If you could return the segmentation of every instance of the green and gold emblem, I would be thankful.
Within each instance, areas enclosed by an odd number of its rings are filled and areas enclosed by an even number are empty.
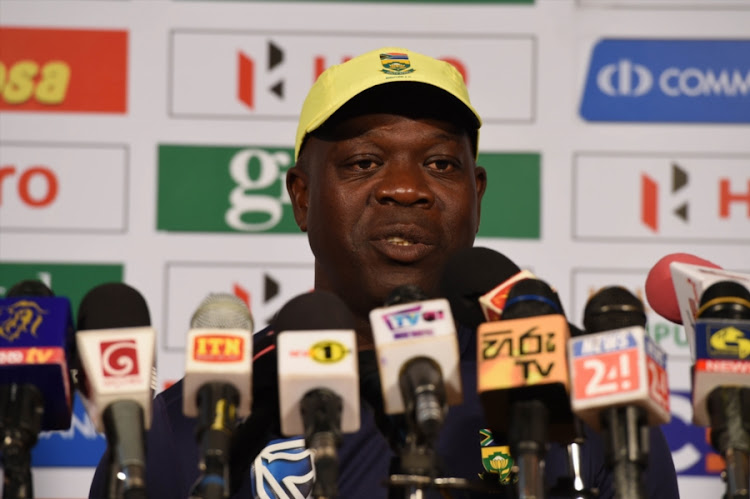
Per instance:
[[[393,53],[384,53],[380,54],[380,60],[383,67],[382,72],[391,75],[402,75],[411,73],[415,71],[411,66],[408,54],[402,53]]]
[[[503,484],[515,483],[518,479],[517,475],[513,472],[514,461],[512,457],[508,446],[500,446],[495,444],[493,436],[489,429],[480,430],[480,439],[482,461],[485,471],[479,475],[481,479],[486,480],[490,479]]]

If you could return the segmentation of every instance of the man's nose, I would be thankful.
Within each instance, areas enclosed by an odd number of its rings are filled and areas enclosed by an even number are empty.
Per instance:
[[[416,163],[394,162],[383,169],[381,177],[376,187],[375,194],[377,201],[382,204],[396,204],[404,206],[416,206],[426,208],[432,207],[434,200],[434,194],[429,185],[427,177],[429,174],[424,167]]]

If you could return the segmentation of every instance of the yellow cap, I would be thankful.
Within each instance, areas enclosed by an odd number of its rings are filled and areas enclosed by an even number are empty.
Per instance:
[[[339,65],[332,66],[322,73],[313,85],[304,102],[300,116],[295,143],[295,161],[298,157],[301,147],[307,135],[318,128],[339,109],[353,98],[366,90],[382,84],[398,82],[417,82],[433,86],[443,90],[457,99],[466,107],[477,120],[477,130],[481,124],[481,118],[470,102],[468,92],[462,76],[452,64],[402,48],[384,47],[361,55]]]

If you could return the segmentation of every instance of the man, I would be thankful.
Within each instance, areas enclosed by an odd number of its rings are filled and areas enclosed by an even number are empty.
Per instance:
[[[480,117],[471,105],[463,80],[454,66],[404,49],[383,47],[331,68],[319,77],[303,105],[295,146],[296,165],[288,171],[287,186],[298,226],[307,234],[315,260],[315,289],[333,292],[344,300],[358,320],[358,346],[365,351],[373,346],[367,314],[383,304],[391,290],[403,284],[414,284],[430,296],[438,296],[438,282],[447,259],[460,249],[472,247],[479,224],[481,201],[487,181],[486,171],[476,163]],[[279,435],[273,332],[268,330],[258,334],[255,349],[253,414],[237,430],[233,462],[234,497],[305,497],[314,476],[301,438],[285,439]],[[148,437],[148,485],[150,497],[186,497],[197,476],[198,452],[191,433],[194,421],[183,417],[180,382],[157,397],[154,406],[154,422]],[[443,474],[477,481],[482,470],[480,431],[487,427],[476,393],[476,341],[473,332],[463,327],[459,333],[464,403],[449,410],[438,445]],[[340,452],[340,498],[385,498],[388,492],[381,484],[388,475],[393,452],[375,426],[372,411],[363,406],[361,431],[345,437]],[[676,479],[671,457],[659,429],[651,437],[651,464],[646,475],[649,498],[677,497]],[[582,471],[587,486],[599,488],[603,497],[612,497],[611,479],[604,466],[601,442],[593,433],[583,448]],[[552,445],[547,455],[546,483],[551,486],[568,473],[567,454],[562,446]],[[91,497],[101,496],[103,470],[98,470],[92,488]]]

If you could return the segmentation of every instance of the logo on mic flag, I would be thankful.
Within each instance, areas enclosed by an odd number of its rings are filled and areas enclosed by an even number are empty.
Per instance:
[[[245,358],[244,354],[245,350],[244,340],[242,337],[233,335],[199,335],[194,337],[193,354],[194,360],[204,362],[230,363],[237,362],[243,362]]]
[[[429,336],[434,335],[433,323],[441,320],[445,317],[443,311],[437,308],[428,310],[425,305],[420,304],[415,306],[410,306],[384,315],[383,319],[388,327],[393,332],[393,338],[397,339],[410,337]]]
[[[572,408],[581,419],[595,429],[599,429],[598,409],[605,406],[635,404],[646,408],[649,414],[649,424],[662,424],[669,421],[669,392],[666,368],[666,354],[648,335],[643,327],[630,327],[572,338],[568,344],[570,363],[570,376],[573,381],[570,399]]]
[[[559,332],[565,328],[564,320],[557,316],[549,316],[542,318],[521,319],[485,323],[480,326],[479,332],[482,363],[480,368],[482,388],[507,389],[538,384],[559,383],[567,386],[567,365],[561,362],[561,354],[557,353],[565,351],[565,336]]]
[[[38,303],[28,300],[20,300],[0,309],[0,336],[11,342],[23,334],[28,333],[36,338],[37,331],[43,320],[43,315],[48,314]]]
[[[102,373],[105,378],[124,378],[128,376],[138,376],[139,370],[137,355],[137,345],[135,340],[120,340],[118,341],[104,341],[100,343],[100,347],[102,363]]]
[[[728,326],[717,329],[707,324],[701,324],[696,326],[697,329],[705,326],[709,337],[709,351],[712,356],[730,358],[746,359],[750,354],[750,332],[746,326],[743,331],[739,323],[735,326]]]
[[[638,391],[640,387],[637,364],[638,358],[638,344],[630,331],[624,331],[619,333],[606,336],[600,335],[587,335],[576,340],[572,358],[572,370],[574,374],[574,392],[577,398],[584,399],[590,399],[626,391]]]

